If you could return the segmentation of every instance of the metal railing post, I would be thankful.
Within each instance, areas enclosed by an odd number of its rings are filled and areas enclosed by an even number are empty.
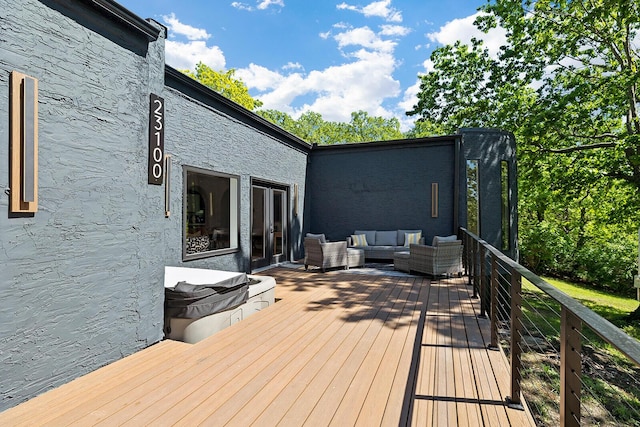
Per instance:
[[[497,314],[497,301],[499,289],[499,277],[498,270],[497,259],[492,253],[491,260],[491,275],[490,298],[491,340],[489,347],[491,349],[497,350],[498,348]]]
[[[479,284],[480,306],[480,317],[486,318],[486,311],[487,287],[486,278],[487,272],[486,259],[487,251],[485,246],[481,244],[480,249],[480,279]]]
[[[511,339],[510,343],[511,375],[511,395],[506,398],[509,407],[520,409],[524,410],[521,400],[521,374],[522,364],[521,357],[522,349],[521,345],[522,335],[522,305],[521,282],[521,276],[517,271],[510,269],[511,280],[510,281],[510,311]]]
[[[581,320],[571,312],[563,305],[561,310],[560,353],[560,423],[563,427],[580,425],[581,368]]]
[[[473,261],[473,293],[472,298],[477,298],[478,296],[479,273],[478,262],[478,253],[479,241],[474,239],[473,250],[473,255],[472,253]]]

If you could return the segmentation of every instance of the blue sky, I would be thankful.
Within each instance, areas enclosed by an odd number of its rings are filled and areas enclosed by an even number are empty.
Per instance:
[[[307,110],[320,113],[326,121],[349,121],[351,111],[363,110],[374,116],[397,117],[406,131],[414,121],[403,114],[416,103],[418,75],[429,71],[429,54],[435,47],[480,35],[472,24],[477,9],[485,0],[381,0],[377,1],[325,0],[153,0],[119,0],[122,5],[143,18],[152,18],[166,25],[169,31],[166,47],[166,62],[175,68],[192,69],[199,60],[216,70],[236,69],[236,76],[244,80],[252,96],[264,102],[264,107],[280,110],[296,118]],[[502,31],[496,30],[488,35],[481,35],[491,49],[496,49],[505,37]]]

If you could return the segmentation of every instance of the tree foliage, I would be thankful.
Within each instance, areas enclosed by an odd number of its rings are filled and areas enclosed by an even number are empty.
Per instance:
[[[327,145],[339,143],[351,143],[399,139],[403,137],[398,119],[371,116],[365,111],[352,112],[350,123],[325,121],[320,113],[308,112],[301,115],[297,120],[285,113],[274,110],[258,110],[258,114],[287,131],[310,143],[315,143],[321,145]]]
[[[525,1],[493,0],[485,6],[475,25],[486,31],[499,25],[507,31],[507,40],[497,57],[492,57],[481,41],[473,40],[469,46],[460,43],[436,49],[431,58],[435,70],[422,76],[418,102],[408,114],[431,126],[440,125],[448,132],[467,126],[499,127],[514,132],[518,144],[521,248],[522,260],[536,271],[562,275],[629,291],[637,249],[637,228],[640,223],[640,125],[638,110],[640,3],[634,0]]]
[[[250,95],[247,87],[241,79],[235,78],[235,69],[230,69],[226,71],[216,71],[200,61],[196,66],[195,72],[188,70],[183,70],[182,72],[229,99],[241,105],[247,109],[252,111],[262,106],[262,102],[254,98]]]

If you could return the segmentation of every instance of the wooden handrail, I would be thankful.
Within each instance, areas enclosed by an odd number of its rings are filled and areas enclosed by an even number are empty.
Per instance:
[[[482,304],[486,297],[485,289],[486,275],[490,276],[490,295],[489,308],[491,323],[491,342],[488,348],[498,348],[498,297],[500,293],[499,265],[506,270],[510,277],[509,312],[511,331],[510,341],[511,395],[505,398],[511,407],[521,407],[520,391],[521,373],[522,308],[521,279],[524,278],[561,305],[560,354],[560,418],[562,426],[576,426],[580,424],[581,367],[582,363],[581,348],[582,326],[586,325],[599,336],[621,352],[632,362],[640,367],[640,342],[577,301],[556,288],[515,261],[507,257],[497,249],[462,227],[460,233],[465,244],[471,246],[471,250],[465,250],[468,273],[473,276],[474,295],[478,286]],[[490,262],[490,271],[486,271],[487,256]],[[484,315],[485,309],[481,309],[480,317]]]

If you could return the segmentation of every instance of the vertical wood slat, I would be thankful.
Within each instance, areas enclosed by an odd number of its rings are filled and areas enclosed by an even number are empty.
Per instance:
[[[580,425],[581,367],[582,362],[581,353],[581,320],[562,305],[561,312],[561,319],[560,356],[561,360],[560,369],[560,423],[563,427]]]
[[[10,213],[35,213],[38,209],[38,101],[38,80],[16,71],[12,71],[10,80]]]

